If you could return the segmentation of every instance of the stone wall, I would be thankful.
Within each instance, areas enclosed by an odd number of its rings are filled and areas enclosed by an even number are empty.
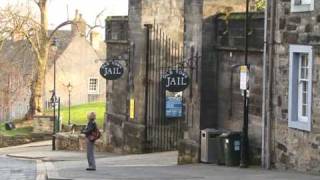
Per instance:
[[[33,132],[36,133],[46,133],[50,134],[51,133],[52,135],[53,129],[53,117],[49,116],[35,116],[33,120],[32,121]]]
[[[76,134],[68,133],[57,133],[56,136],[56,148],[57,150],[72,151],[86,151],[86,140],[84,135],[82,134],[74,133]],[[95,151],[98,152],[105,152],[107,151],[107,147],[103,140],[103,136],[102,138],[97,140],[95,143]]]
[[[221,0],[203,0],[204,5],[203,6],[203,14],[204,18],[206,18],[216,14],[222,13],[226,13],[228,14],[232,12],[244,12],[245,10],[245,1],[233,0],[227,0],[229,1]]]
[[[4,147],[15,146],[16,146],[33,142],[49,140],[52,138],[51,134],[44,134],[32,133],[28,135],[22,135],[10,136],[6,136],[0,135],[0,148]]]
[[[244,55],[244,19],[244,13],[231,13],[225,21],[225,17],[219,15],[216,20],[217,30],[215,46],[216,48],[214,56],[217,62],[214,65],[214,73],[215,81],[213,81],[209,78],[207,78],[209,85],[212,81],[217,83],[212,85],[216,94],[216,98],[210,99],[203,99],[204,103],[202,104],[211,104],[215,108],[216,116],[211,113],[211,107],[204,106],[202,120],[203,124],[202,128],[209,127],[216,127],[229,130],[238,131],[242,131],[243,119],[243,97],[240,90],[240,74],[238,65],[243,65],[245,60]],[[263,45],[264,23],[264,13],[250,13],[251,18],[249,26],[251,32],[248,40],[249,48],[248,62],[250,65],[250,80],[249,84],[250,88],[249,107],[249,131],[248,129],[252,163],[260,163],[259,159],[261,151],[261,120],[262,98],[262,85],[263,73],[262,69],[263,61]],[[212,93],[210,89],[205,88],[202,92],[202,97],[207,97]],[[211,118],[211,123],[205,121],[211,117],[215,117],[215,122]]]
[[[141,13],[142,20],[141,18],[143,24],[154,24],[158,25],[164,30],[165,34],[169,36],[174,42],[178,42],[181,43],[183,42],[184,30],[184,0],[156,0],[158,1],[152,0],[142,0],[142,15]]]
[[[193,83],[194,98],[190,101],[185,102],[187,107],[194,105],[200,109],[194,108],[192,112],[194,112],[195,118],[192,124],[188,124],[189,129],[187,134],[185,134],[185,139],[179,148],[179,163],[197,162],[199,157],[199,136],[200,130],[207,128],[225,129],[229,130],[238,131],[242,131],[243,113],[243,98],[240,91],[239,76],[240,74],[238,65],[244,64],[244,13],[232,13],[227,16],[223,14],[219,14],[205,18],[202,25],[202,41],[200,41],[202,48],[202,54],[201,67],[198,72],[202,80],[198,81],[194,80]],[[252,161],[259,164],[259,159],[261,148],[261,115],[262,93],[262,66],[263,48],[264,18],[263,13],[250,13],[251,20],[250,27],[251,32],[249,38],[249,52],[248,61],[251,65],[250,79],[249,136]],[[197,105],[197,98],[201,102]],[[193,38],[198,36],[193,34]],[[186,93],[190,92],[187,89]]]
[[[32,141],[29,137],[23,136],[2,136],[1,134],[0,139],[0,148],[5,147],[11,146],[15,146],[24,144],[32,142]]]
[[[318,92],[320,85],[319,77],[320,73],[320,53],[319,49],[320,39],[320,27],[319,25],[320,19],[318,14],[320,10],[320,1],[314,1],[315,5],[314,11],[298,13],[290,12],[290,1],[282,0],[276,3],[277,9],[275,39],[277,43],[274,47],[274,51],[275,55],[274,59],[273,80],[273,97],[272,101],[273,111],[273,118],[271,119],[273,123],[273,133],[272,137],[273,141],[273,161],[277,167],[287,169],[287,168],[317,173],[320,173],[320,155],[320,111],[319,113],[320,96]],[[289,44],[299,44],[312,45],[314,57],[313,62],[313,68],[312,113],[312,130],[309,132],[291,128],[288,127],[288,108],[289,66]]]
[[[14,123],[16,128],[26,128],[30,129],[31,132],[27,134],[23,134],[11,136],[5,135],[0,135],[0,148],[2,147],[15,146],[33,142],[48,140],[52,139],[52,122],[49,117],[41,117],[38,116],[34,117],[34,120],[22,121],[18,121]],[[14,129],[10,131],[15,131],[15,129]]]
[[[140,153],[144,152],[144,130],[145,80],[145,68],[146,46],[145,48],[146,35],[145,24],[156,24],[165,29],[165,33],[173,39],[174,41],[182,43],[183,42],[184,14],[184,1],[178,0],[161,0],[157,1],[151,0],[129,0],[128,31],[128,39],[130,43],[127,47],[130,49],[128,61],[123,64],[126,68],[122,79],[110,82],[108,82],[108,110],[106,122],[106,126],[107,142],[110,146],[112,151],[124,153]],[[112,42],[107,40],[108,53],[116,53],[125,51],[120,43]],[[129,99],[134,99],[135,103],[135,107],[134,118],[129,118]]]
[[[109,151],[123,154],[142,153],[144,152],[144,125],[136,123],[129,121],[123,121],[120,116],[112,115],[109,114],[107,118],[107,125],[106,123],[107,129],[107,133],[106,131],[107,136],[106,140],[108,148]]]

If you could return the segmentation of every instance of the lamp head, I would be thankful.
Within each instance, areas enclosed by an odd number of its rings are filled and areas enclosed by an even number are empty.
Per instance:
[[[73,87],[70,83],[70,81],[67,86],[69,92],[71,92]]]
[[[53,37],[51,44],[52,48],[56,50],[58,49],[58,39],[55,37]]]

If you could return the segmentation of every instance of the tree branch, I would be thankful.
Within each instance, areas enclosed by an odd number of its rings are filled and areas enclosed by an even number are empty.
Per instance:
[[[97,28],[105,28],[103,27],[105,26],[101,25],[100,18],[103,14],[105,11],[105,9],[104,9],[99,13],[98,13],[95,19],[95,24],[92,26],[91,26],[88,24],[86,24],[89,29],[87,34],[86,37],[88,37],[93,30]]]

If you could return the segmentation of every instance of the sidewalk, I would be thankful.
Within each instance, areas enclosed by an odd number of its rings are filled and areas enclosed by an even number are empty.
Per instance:
[[[70,152],[58,151],[52,152],[48,142],[37,146],[21,147],[9,149],[8,156],[33,159],[40,159],[43,161],[38,161],[45,169],[49,179],[63,179],[86,180],[195,180],[199,179],[204,180],[285,180],[319,180],[320,176],[316,176],[301,174],[294,172],[266,171],[258,168],[241,169],[236,167],[232,168],[220,166],[201,164],[179,166],[176,164],[177,152],[170,152],[135,155],[125,155],[121,156],[108,153],[101,153],[97,154],[97,171],[91,172],[86,171],[87,163],[84,152]],[[4,153],[8,150],[0,149],[0,154]]]

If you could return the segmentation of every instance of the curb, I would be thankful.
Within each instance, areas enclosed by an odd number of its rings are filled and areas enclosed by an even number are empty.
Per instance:
[[[4,155],[11,158],[23,159],[36,160],[41,160],[45,158],[46,157],[36,157],[22,156],[8,154]]]
[[[8,154],[5,156],[13,158],[22,159],[36,160],[36,180],[73,180],[73,179],[61,177],[58,172],[56,168],[54,166],[52,162],[46,161],[44,158],[46,157],[36,157],[20,156],[12,155]]]

